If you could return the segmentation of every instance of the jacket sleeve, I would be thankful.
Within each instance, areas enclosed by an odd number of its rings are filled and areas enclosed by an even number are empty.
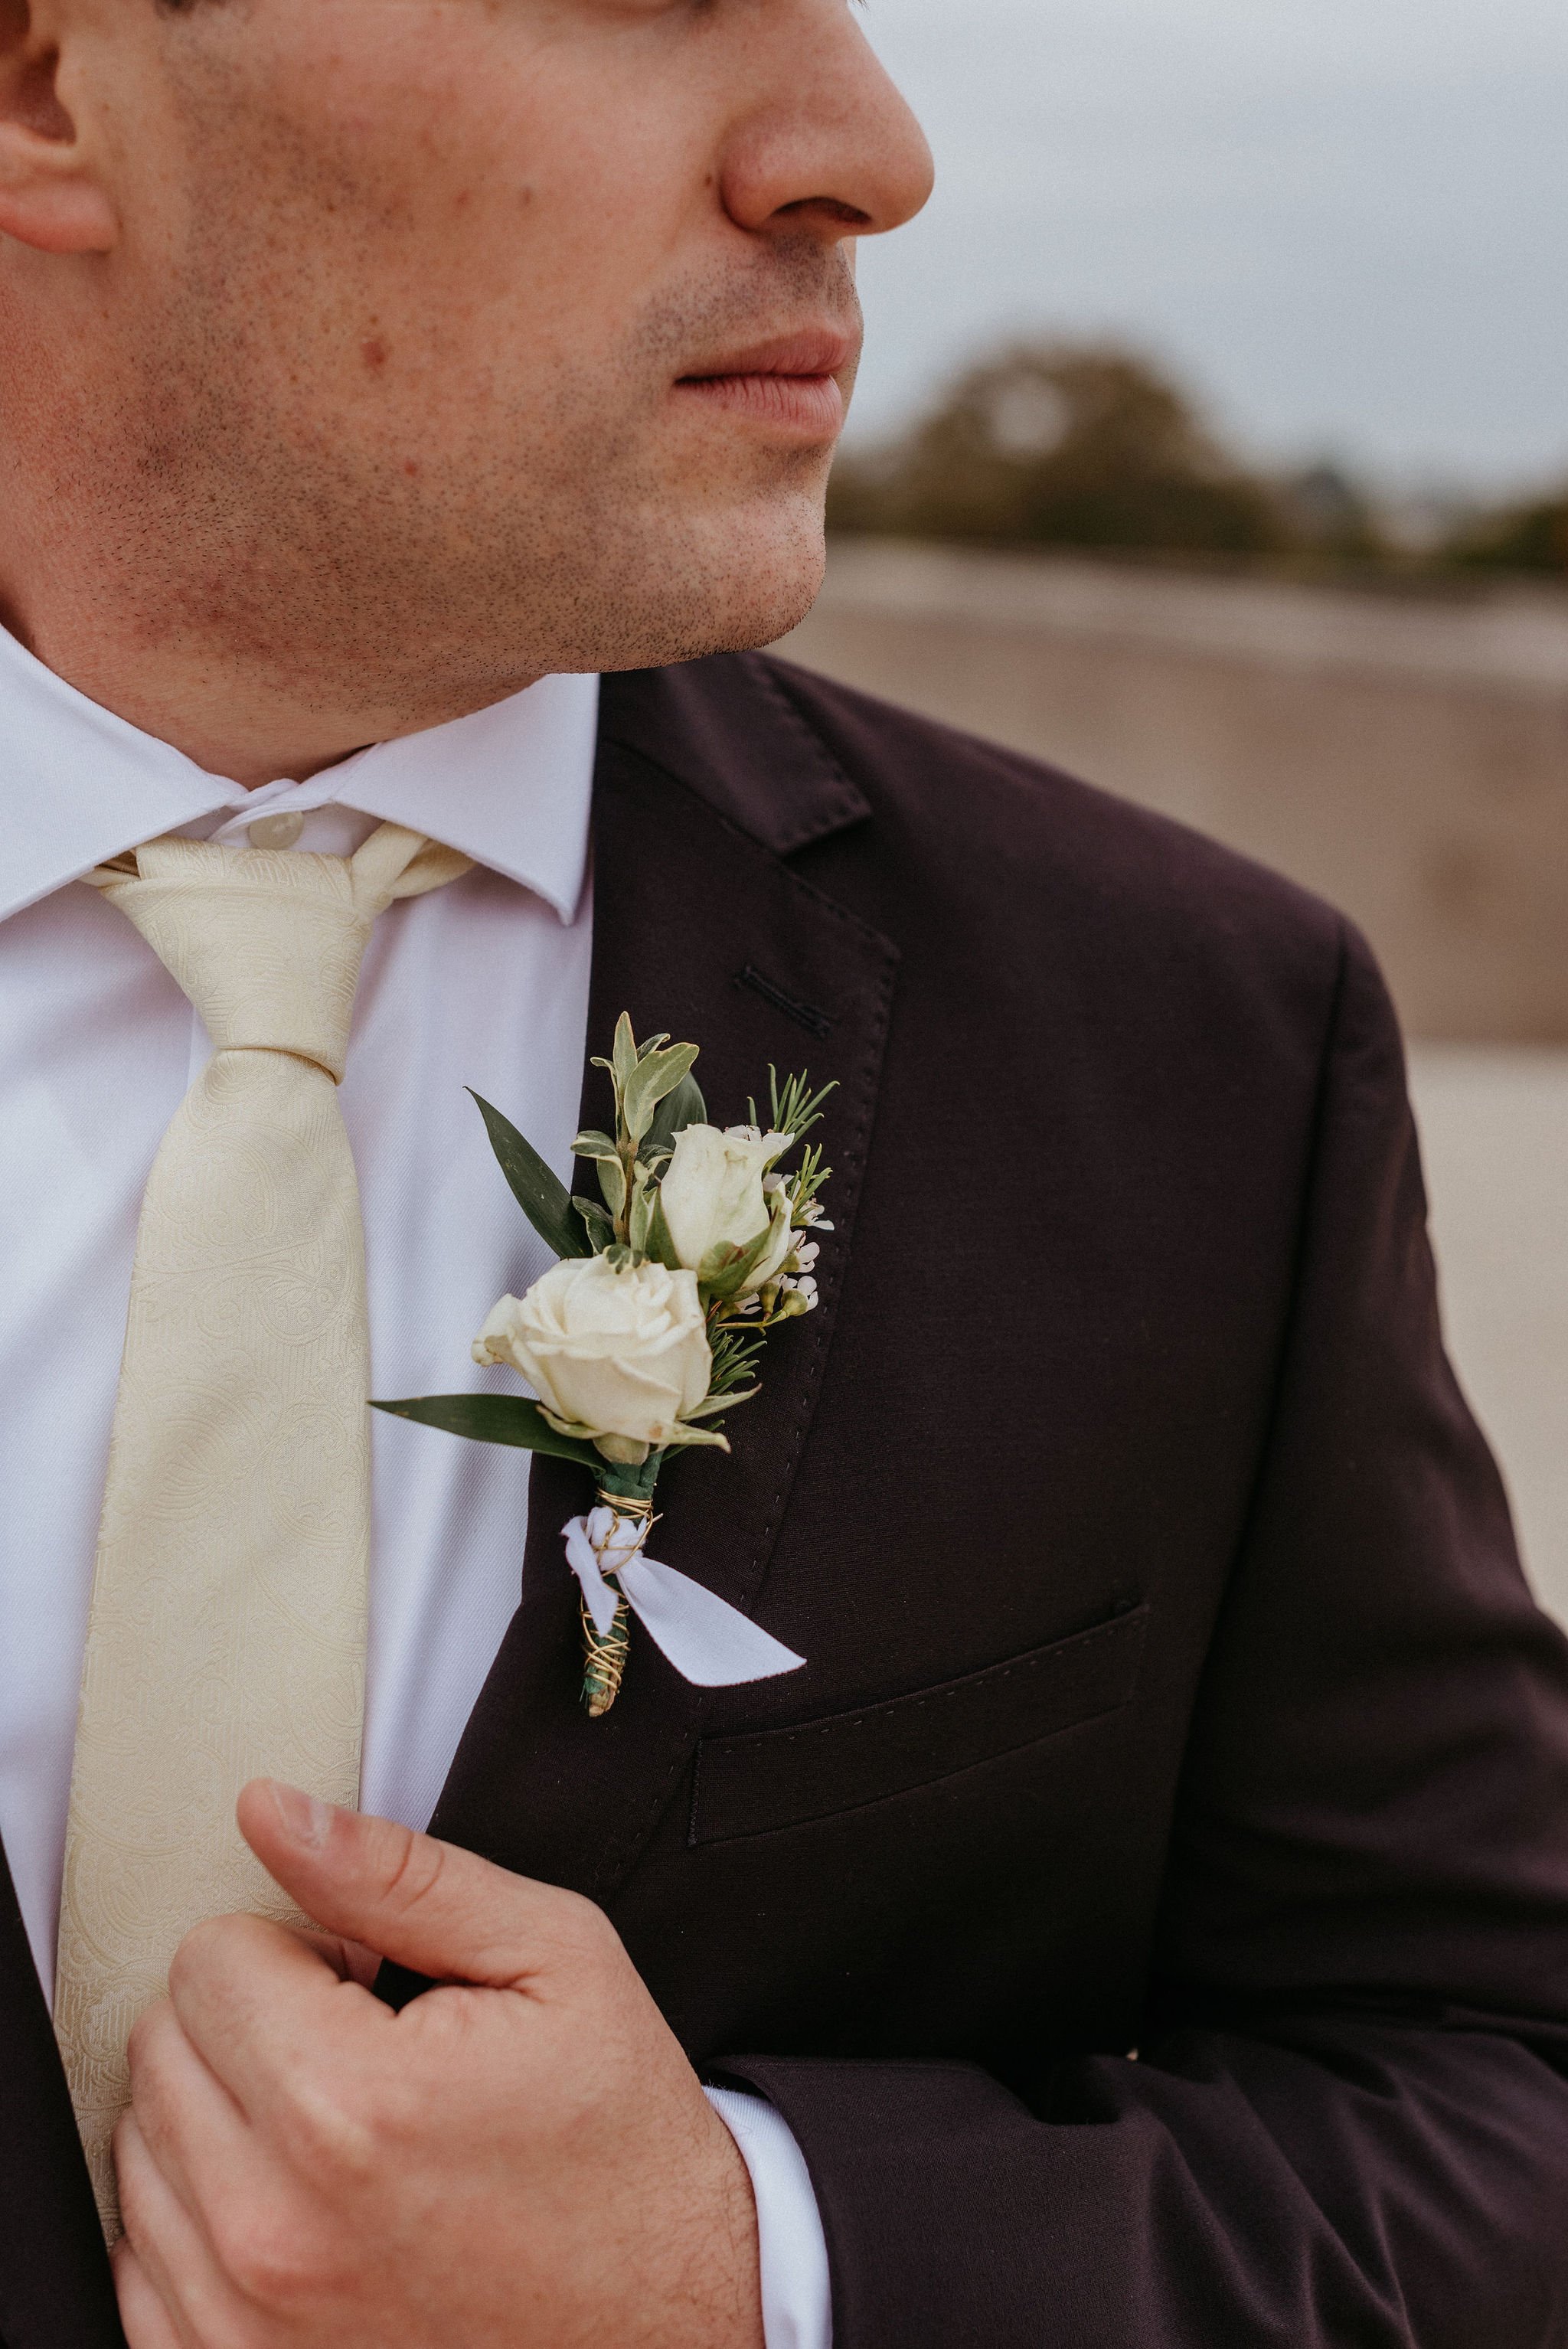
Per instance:
[[[832,2271],[837,2349],[1545,2349],[1568,2342],[1568,1648],[1526,1592],[1499,1477],[1443,1356],[1418,1160],[1395,1017],[1366,947],[1347,934],[1272,1431],[1192,1717],[1139,2053],[1065,2060],[1032,2105],[966,2064],[736,2058],[724,2068],[775,2100],[804,2150],[822,2211]]]

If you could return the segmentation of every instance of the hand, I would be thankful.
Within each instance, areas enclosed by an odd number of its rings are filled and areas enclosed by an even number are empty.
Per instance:
[[[335,1809],[264,1780],[246,1787],[238,1812],[246,1839],[280,1885],[328,1931],[318,1938],[243,1916],[210,1920],[187,1936],[171,1968],[170,1998],[141,2017],[130,2040],[132,2103],[114,2146],[126,2231],[114,2260],[129,2349],[762,2349],[756,2219],[746,2167],[605,1918],[592,1904],[389,1823]],[[370,1952],[391,1958],[443,1983],[396,2014],[370,1993]]]

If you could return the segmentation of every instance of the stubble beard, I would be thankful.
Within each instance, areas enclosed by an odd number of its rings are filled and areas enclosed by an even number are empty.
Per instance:
[[[123,557],[108,568],[146,645],[191,649],[309,709],[338,709],[347,698],[399,730],[486,705],[548,671],[630,668],[773,641],[804,614],[820,584],[826,451],[761,448],[715,418],[710,462],[676,462],[669,385],[683,358],[751,343],[812,316],[859,327],[852,271],[843,253],[805,239],[760,250],[742,274],[684,284],[653,297],[609,358],[561,365],[545,386],[511,384],[494,363],[469,363],[459,393],[432,336],[430,428],[409,450],[315,388],[331,378],[312,302],[292,329],[286,305],[263,299],[271,255],[220,254],[187,274],[149,328],[121,406],[97,436],[111,464],[96,468],[105,534]]]

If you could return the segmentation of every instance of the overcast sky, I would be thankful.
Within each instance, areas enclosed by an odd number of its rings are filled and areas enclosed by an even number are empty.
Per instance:
[[[866,28],[923,120],[938,157],[939,191],[923,220],[861,254],[871,340],[854,429],[861,436],[895,423],[955,361],[1016,329],[1112,330],[1176,364],[1232,431],[1268,456],[1338,452],[1408,481],[1493,484],[1568,472],[1568,0],[870,0]]]

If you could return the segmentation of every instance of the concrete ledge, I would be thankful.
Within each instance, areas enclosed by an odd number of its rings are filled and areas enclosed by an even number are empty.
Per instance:
[[[1429,601],[1266,582],[1195,578],[1092,563],[853,541],[835,543],[819,605],[779,650],[812,667],[1063,766],[1125,796],[1178,817],[1283,870],[1344,907],[1371,936],[1412,1033],[1453,1040],[1568,1040],[1568,595],[1511,589]]]
[[[1283,581],[1200,577],[1073,558],[984,553],[892,542],[839,540],[815,618],[843,614],[929,619],[1175,649],[1298,672],[1423,678],[1449,684],[1479,684],[1559,698],[1568,693],[1568,593],[1514,585],[1437,590],[1429,595],[1327,588]]]

